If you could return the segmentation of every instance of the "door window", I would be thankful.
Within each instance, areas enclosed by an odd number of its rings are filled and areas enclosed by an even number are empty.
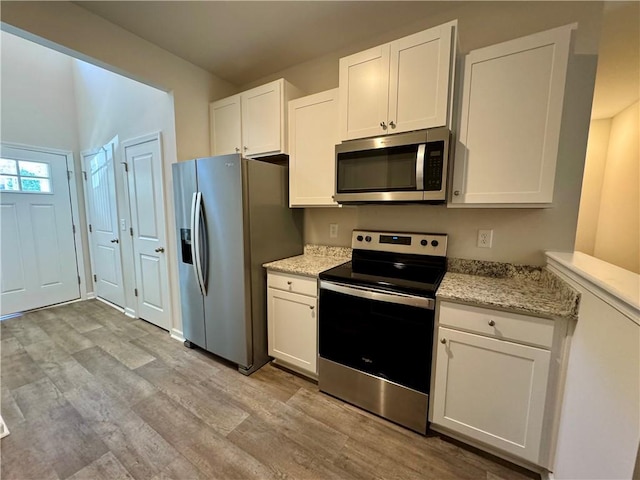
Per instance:
[[[51,175],[48,163],[19,160],[0,158],[0,191],[34,193],[52,193],[51,184]]]

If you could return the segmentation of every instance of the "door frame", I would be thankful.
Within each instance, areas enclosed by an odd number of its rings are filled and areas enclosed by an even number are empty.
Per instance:
[[[77,177],[82,175],[82,168],[77,168],[76,161],[76,157],[72,151],[37,146],[11,142],[2,141],[0,144],[7,147],[29,151],[52,154],[65,157],[68,179],[71,214],[74,228],[73,234],[75,246],[76,265],[80,283],[79,288],[80,300],[87,300],[95,297],[93,290],[88,292],[84,258],[85,252],[88,246],[84,244],[82,237],[82,231],[87,229],[87,223],[81,223],[81,218],[79,214],[78,182],[83,182]]]

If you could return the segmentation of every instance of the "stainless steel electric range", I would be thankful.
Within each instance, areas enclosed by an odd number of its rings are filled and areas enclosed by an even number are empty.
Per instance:
[[[320,390],[421,433],[426,433],[434,329],[435,293],[446,271],[447,235],[442,234],[356,231],[352,235],[352,261],[319,274],[319,386]]]

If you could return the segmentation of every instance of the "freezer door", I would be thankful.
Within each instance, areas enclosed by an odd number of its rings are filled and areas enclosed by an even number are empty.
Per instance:
[[[206,349],[243,367],[252,365],[250,325],[251,312],[249,299],[248,268],[246,260],[248,249],[243,203],[244,201],[242,160],[240,155],[229,155],[201,159],[197,160],[198,187],[202,195],[208,248],[207,252],[208,262],[205,269],[207,290],[204,299],[206,343]]]
[[[172,164],[173,174],[174,196],[176,231],[178,242],[178,267],[180,286],[180,298],[182,318],[182,326],[184,338],[203,348],[206,346],[206,341],[204,323],[204,304],[194,267],[193,236],[192,227],[193,197],[197,190],[196,162],[193,160]]]

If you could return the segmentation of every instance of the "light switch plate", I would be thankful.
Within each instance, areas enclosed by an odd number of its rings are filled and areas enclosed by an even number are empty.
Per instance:
[[[332,238],[337,238],[338,236],[338,224],[333,223],[329,225],[329,237]]]
[[[493,231],[492,229],[478,229],[477,247],[482,248],[492,248]]]

